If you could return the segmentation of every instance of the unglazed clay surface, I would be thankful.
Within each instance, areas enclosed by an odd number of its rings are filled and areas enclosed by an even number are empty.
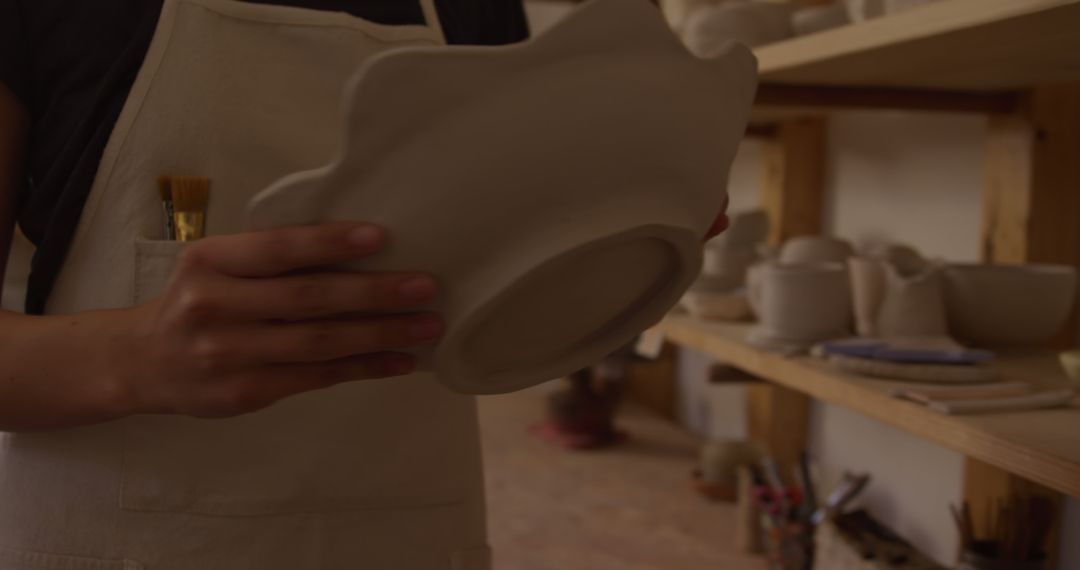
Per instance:
[[[1008,345],[1036,345],[1047,341],[1062,329],[1074,304],[1076,293],[1076,271],[1073,267],[1054,265],[997,265],[955,264],[944,267],[945,298],[950,332],[960,340],[983,346]]]
[[[722,206],[727,173],[748,118],[755,85],[755,60],[746,48],[731,43],[710,61],[693,58],[671,32],[658,11],[646,2],[593,0],[534,42],[508,47],[405,48],[374,57],[358,73],[344,93],[343,139],[336,159],[323,168],[289,175],[258,195],[249,206],[250,229],[339,220],[365,220],[388,227],[392,243],[384,253],[349,267],[359,271],[429,271],[441,281],[443,293],[435,308],[447,318],[447,335],[421,362],[451,388],[466,393],[503,393],[555,378],[598,361],[655,322],[676,303],[701,269],[701,240]]]
[[[758,267],[760,282],[760,296],[756,302],[760,323],[750,332],[747,341],[760,347],[786,351],[806,348],[823,340],[846,337],[850,334],[852,318],[852,301],[846,265],[842,264],[819,264],[787,265],[775,263],[766,263]]]

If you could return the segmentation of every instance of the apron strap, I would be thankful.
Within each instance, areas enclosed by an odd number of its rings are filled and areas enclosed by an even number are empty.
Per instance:
[[[435,32],[445,44],[446,38],[438,12],[435,0],[420,0],[427,25]]]

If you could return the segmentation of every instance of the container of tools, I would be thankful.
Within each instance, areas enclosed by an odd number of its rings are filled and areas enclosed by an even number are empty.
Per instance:
[[[759,533],[762,548],[772,570],[806,570],[810,568],[813,554],[813,528],[810,520],[816,508],[813,489],[803,475],[806,471],[801,468],[796,470],[793,484],[784,478],[775,460],[769,456],[758,465],[749,466],[752,484],[749,490],[755,513],[758,517]],[[806,464],[805,456],[801,464]]]
[[[943,570],[945,569],[917,551],[908,543],[878,522],[862,509],[853,512],[841,514],[822,522],[816,531],[815,568],[823,570]]]

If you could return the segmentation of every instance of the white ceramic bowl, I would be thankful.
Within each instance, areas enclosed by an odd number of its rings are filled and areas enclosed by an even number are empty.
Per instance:
[[[950,333],[962,341],[984,346],[1003,345],[1032,345],[1046,342],[1061,330],[1073,306],[1076,290],[1076,271],[1073,267],[1054,265],[1003,265],[953,264],[946,267],[944,272],[947,314]]]

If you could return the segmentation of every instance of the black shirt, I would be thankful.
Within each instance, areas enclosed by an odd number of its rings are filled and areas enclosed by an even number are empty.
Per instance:
[[[27,165],[28,179],[17,195],[17,217],[21,230],[37,248],[31,267],[26,304],[27,313],[41,313],[66,255],[105,146],[143,60],[155,30],[163,0],[0,0],[0,80],[20,98],[32,118]],[[528,32],[521,0],[436,0],[441,22],[450,44],[507,44],[526,39]],[[425,23],[420,0],[244,0],[254,2],[341,11],[384,24],[401,25]]]

